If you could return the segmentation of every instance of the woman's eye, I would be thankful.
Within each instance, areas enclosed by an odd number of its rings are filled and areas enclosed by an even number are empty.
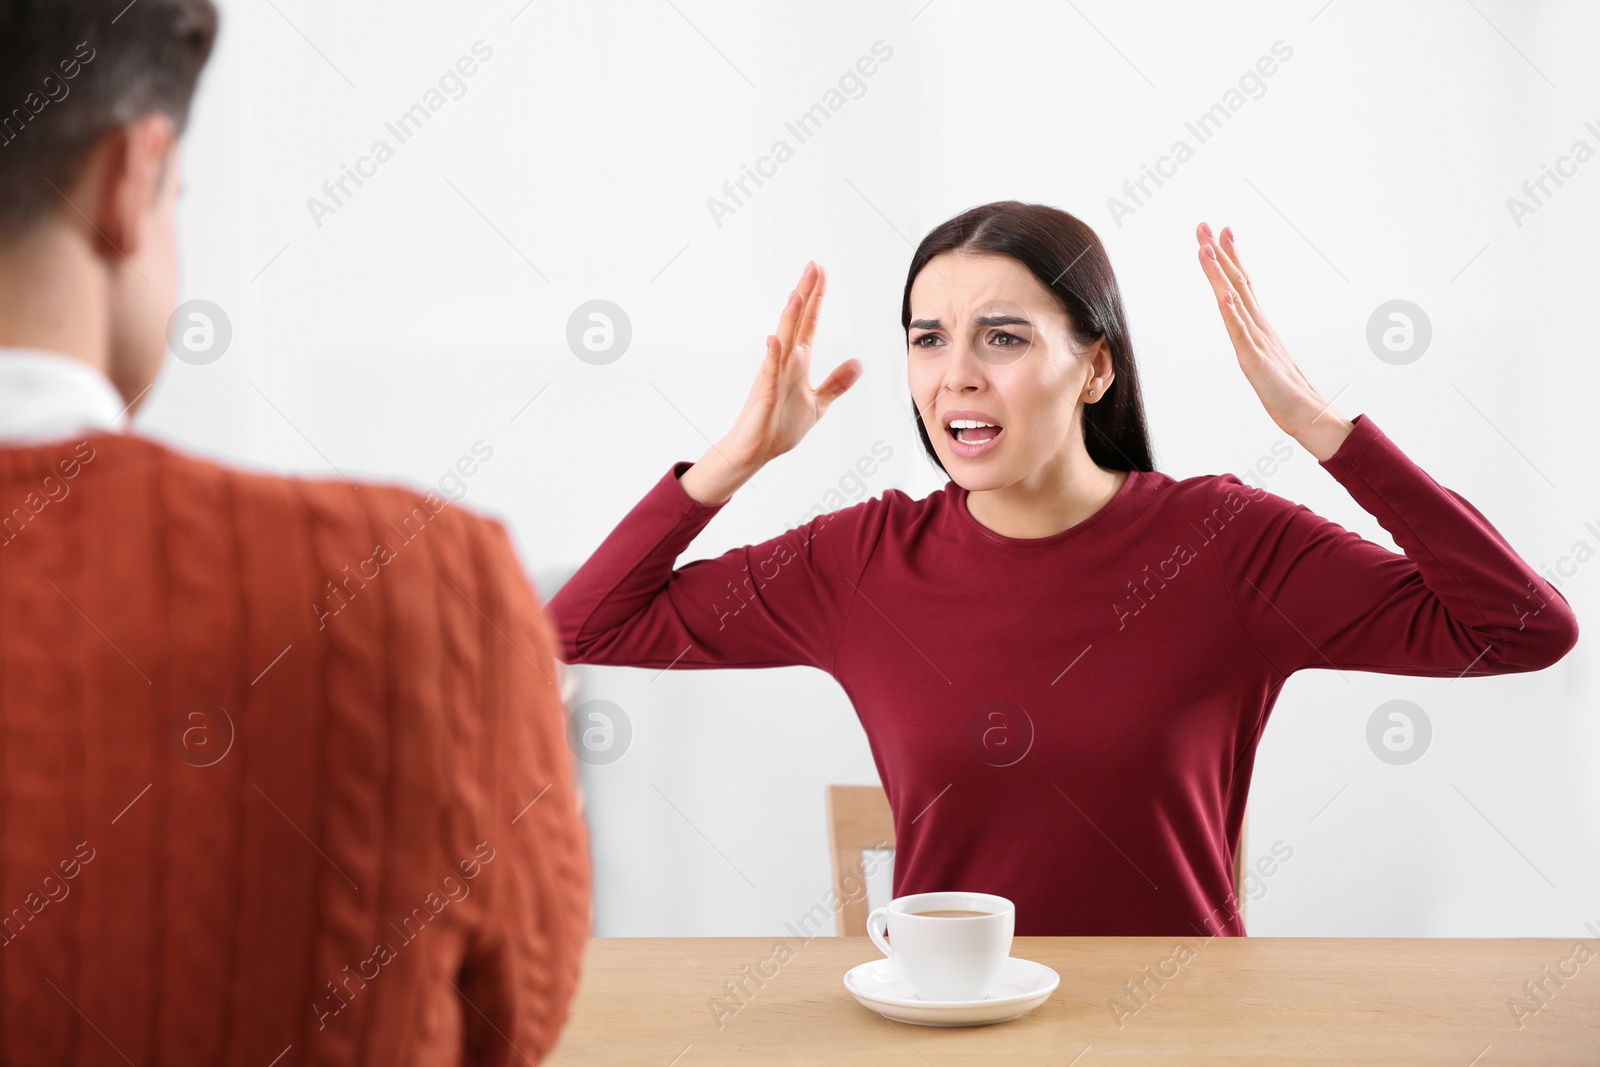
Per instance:
[[[991,342],[997,347],[1015,347],[1023,343],[1022,339],[1012,334],[1002,331],[998,331],[991,336]],[[1001,344],[999,342],[1001,338],[1009,339],[1009,343]]]
[[[937,336],[932,334],[925,334],[916,338],[911,342],[913,347],[921,347],[925,348],[934,346],[923,343],[930,340],[937,340]]]

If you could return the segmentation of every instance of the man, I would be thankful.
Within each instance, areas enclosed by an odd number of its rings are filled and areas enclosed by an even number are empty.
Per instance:
[[[512,1064],[542,1059],[566,1018],[590,921],[590,861],[565,731],[551,628],[502,527],[428,492],[234,471],[125,431],[166,355],[166,326],[177,300],[174,204],[179,188],[178,139],[218,24],[209,0],[0,0],[0,245],[0,1062],[8,1064]]]

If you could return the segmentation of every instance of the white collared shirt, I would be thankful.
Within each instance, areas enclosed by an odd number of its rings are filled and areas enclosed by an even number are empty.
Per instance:
[[[125,402],[106,376],[77,359],[49,350],[0,346],[0,447],[34,445],[73,439],[91,432],[124,432],[128,425]]]

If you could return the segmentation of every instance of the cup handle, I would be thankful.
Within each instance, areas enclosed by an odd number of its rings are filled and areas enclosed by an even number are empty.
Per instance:
[[[884,937],[887,925],[888,908],[881,907],[872,911],[867,919],[866,928],[869,937],[885,956],[892,960],[895,959],[894,953]]]

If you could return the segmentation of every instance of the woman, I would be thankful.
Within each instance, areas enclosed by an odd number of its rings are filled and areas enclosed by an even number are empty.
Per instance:
[[[566,662],[678,668],[815,666],[845,687],[864,726],[896,820],[895,895],[957,888],[1002,894],[1015,902],[1018,935],[1243,935],[1232,869],[1257,743],[1282,684],[1297,669],[1336,668],[1444,678],[1536,671],[1558,661],[1577,641],[1573,611],[1470,504],[1419,470],[1364,414],[1348,421],[1310,385],[1265,320],[1230,232],[1198,227],[1199,255],[1242,369],[1270,416],[1379,520],[1405,554],[1394,554],[1287,500],[1226,475],[1176,479],[1153,470],[1128,330],[1117,284],[1100,240],[1077,218],[1045,206],[1003,201],[970,210],[930,232],[912,259],[902,309],[914,412],[926,451],[951,482],[922,500],[893,489],[763,542],[673,570],[676,558],[746,479],[796,445],[863,370],[852,358],[812,390],[808,366],[826,275],[808,263],[734,428],[696,463],[676,462],[550,602]]]

